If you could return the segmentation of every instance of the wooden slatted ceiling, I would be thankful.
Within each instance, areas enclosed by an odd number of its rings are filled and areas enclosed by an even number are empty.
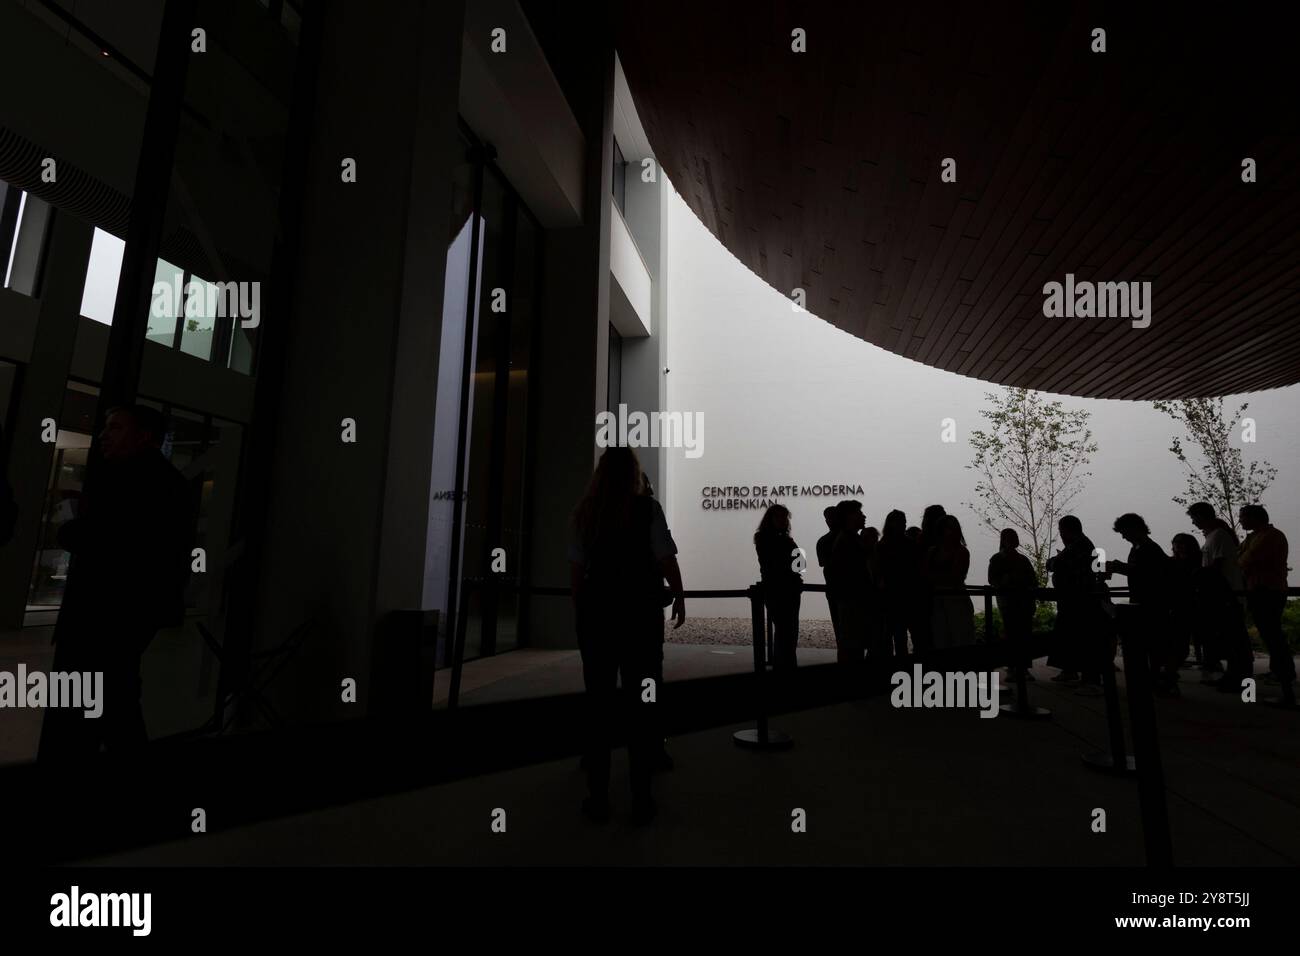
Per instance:
[[[799,4],[765,0],[730,5],[666,0],[648,8],[627,4],[617,34],[621,59],[651,145],[687,204],[740,261],[784,295],[803,287],[810,311],[855,335],[917,361],[992,382],[1093,397],[1149,399],[1223,394],[1300,383],[1300,109],[1291,30],[1262,11],[1129,10],[1130,4]],[[1124,319],[1050,319],[1042,316],[1043,285],[1070,272],[1080,281],[1152,281],[1152,326],[1136,330]],[[958,183],[940,181],[941,159],[957,159]],[[807,30],[808,53],[790,51],[791,29]],[[1107,53],[1090,51],[1092,28],[1107,29]],[[1241,160],[1257,160],[1259,182],[1241,182]]]

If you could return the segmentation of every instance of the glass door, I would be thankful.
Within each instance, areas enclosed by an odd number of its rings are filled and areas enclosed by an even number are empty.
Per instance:
[[[465,159],[453,176],[452,227],[448,245],[434,445],[434,478],[431,498],[425,604],[440,611],[439,631],[445,647],[455,634],[457,612],[463,616],[465,660],[488,655],[520,645],[519,595],[499,585],[520,583],[528,546],[525,509],[529,400],[541,242],[540,227],[491,160],[491,151],[464,129]]]

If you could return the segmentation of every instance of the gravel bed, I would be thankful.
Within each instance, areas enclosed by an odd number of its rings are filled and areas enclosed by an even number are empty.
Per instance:
[[[752,624],[750,618],[693,618],[689,616],[680,629],[674,629],[669,622],[665,628],[665,639],[667,643],[706,645],[752,646]],[[805,620],[800,622],[798,646],[803,647],[834,649],[835,644],[830,620]]]

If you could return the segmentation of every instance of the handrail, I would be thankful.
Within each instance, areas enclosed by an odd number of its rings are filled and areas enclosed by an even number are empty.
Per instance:
[[[573,594],[570,587],[529,585],[494,576],[461,579],[461,600],[457,607],[462,609],[455,627],[451,651],[451,681],[448,697],[448,709],[455,709],[458,705],[466,632],[465,598],[470,590],[485,587],[513,591],[523,595],[553,597],[568,597]],[[1012,595],[1027,596],[1028,589],[998,589],[991,585],[969,585],[963,588],[920,589],[915,593],[920,597],[938,597],[963,596],[983,598],[984,634],[986,643],[992,639],[992,603],[994,598]],[[683,590],[680,597],[695,599],[730,598],[750,598],[752,589]],[[1071,596],[1086,594],[1098,597],[1130,597],[1131,587],[1109,587],[1088,592],[1073,592]],[[1032,590],[1035,600],[1056,602],[1058,588],[1040,587]],[[800,591],[806,593],[826,593],[826,584],[803,583]],[[1300,586],[1284,589],[1288,596],[1300,596]],[[1229,592],[1242,597],[1250,592],[1233,589]],[[880,597],[889,593],[883,589],[874,591]]]
[[[471,588],[489,585],[526,594],[540,596],[571,596],[571,587],[527,585],[505,579],[486,576],[463,579],[462,584]],[[919,590],[915,593],[927,596],[958,596],[1009,595],[1026,596],[1030,589],[997,588],[991,585],[968,585],[963,588],[929,589]],[[748,589],[689,589],[680,593],[684,598],[743,598],[749,595]],[[1086,593],[1100,596],[1129,597],[1130,586],[1116,586],[1089,592],[1066,592],[1071,595]],[[1031,591],[1037,600],[1056,600],[1057,587],[1039,587]],[[826,584],[804,583],[801,588],[802,593],[826,593]],[[1287,596],[1300,596],[1300,587],[1289,587],[1283,590]],[[1244,597],[1252,592],[1246,589],[1230,589],[1228,593]],[[886,594],[891,593],[886,589],[878,589],[870,593]]]

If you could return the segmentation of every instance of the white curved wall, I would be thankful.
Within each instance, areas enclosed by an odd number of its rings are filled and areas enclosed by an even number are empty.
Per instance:
[[[971,583],[981,585],[997,540],[962,503],[973,499],[968,434],[983,423],[977,412],[990,385],[909,361],[854,337],[809,314],[792,312],[791,303],[742,266],[702,225],[674,191],[668,199],[668,320],[673,332],[669,345],[668,409],[705,414],[704,454],[692,461],[679,449],[669,449],[667,507],[688,589],[742,588],[758,578],[751,540],[761,511],[715,512],[700,508],[702,485],[861,483],[868,522],[879,527],[889,509],[899,507],[917,524],[923,507],[938,502],[960,517],[972,555]],[[1163,548],[1178,531],[1194,531],[1170,496],[1184,492],[1184,472],[1167,449],[1175,429],[1147,403],[1064,398],[1066,406],[1088,408],[1100,450],[1093,463],[1093,476],[1076,509],[1093,541],[1112,556],[1126,556],[1128,546],[1110,530],[1114,517],[1130,509],[1143,514]],[[1300,501],[1288,491],[1300,474],[1300,432],[1294,421],[1300,386],[1247,396],[1258,425],[1258,440],[1246,454],[1267,459],[1280,468],[1275,492],[1264,499],[1273,520],[1300,549]],[[783,501],[793,511],[795,540],[812,556],[826,499],[799,496]],[[696,616],[745,616],[745,602],[696,600],[689,611]],[[809,594],[803,602],[803,617],[827,617],[824,598]],[[957,443],[942,443],[940,422],[949,416],[957,421]],[[822,583],[814,557],[805,580]]]

